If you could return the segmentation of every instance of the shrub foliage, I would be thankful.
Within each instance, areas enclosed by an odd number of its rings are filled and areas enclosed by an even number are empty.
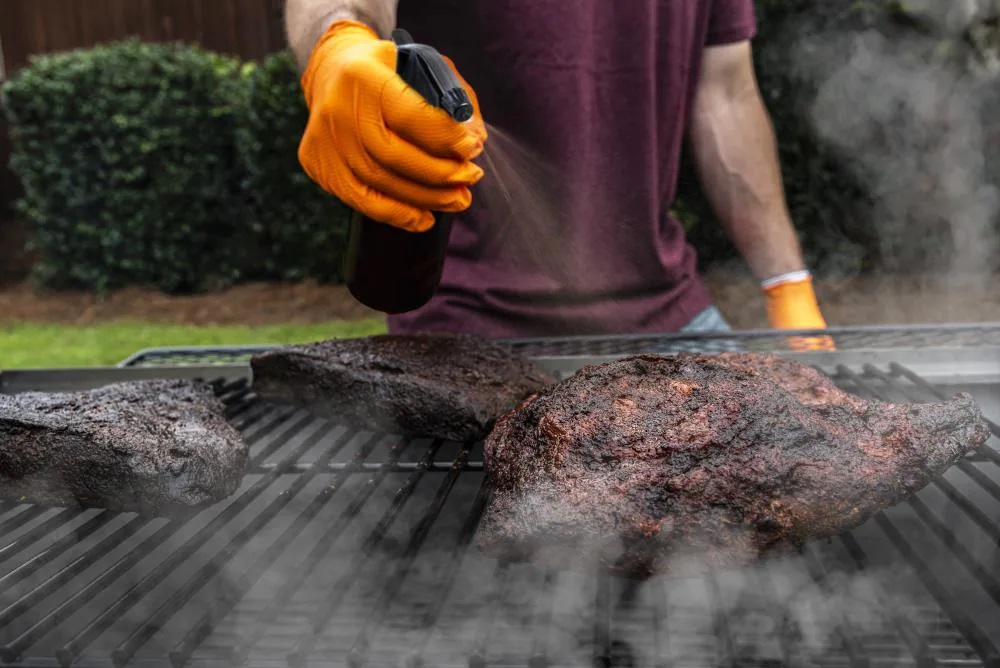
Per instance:
[[[39,57],[4,87],[4,106],[9,117],[13,145],[12,166],[25,188],[20,210],[32,230],[37,259],[34,276],[45,286],[103,290],[129,284],[149,284],[170,292],[201,289],[232,278],[235,271],[226,242],[240,233],[233,133],[238,109],[237,61],[191,47],[126,41],[112,45]]]

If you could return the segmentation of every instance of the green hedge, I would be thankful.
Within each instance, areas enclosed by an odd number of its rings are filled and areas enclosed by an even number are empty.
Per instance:
[[[25,188],[20,210],[33,232],[33,245],[39,256],[34,275],[43,285],[60,288],[78,287],[102,290],[128,284],[150,284],[170,292],[200,289],[231,278],[234,271],[223,241],[239,234],[236,157],[232,140],[238,104],[237,61],[194,48],[127,41],[119,44],[37,58],[4,87],[4,106],[10,122],[13,145],[12,166]]]
[[[11,125],[14,148],[11,165],[26,189],[18,208],[32,231],[32,247],[38,254],[32,278],[47,288],[82,288],[100,292],[125,285],[150,285],[169,293],[197,292],[244,280],[340,280],[347,227],[347,209],[308,179],[297,162],[297,147],[307,113],[291,54],[278,53],[260,63],[240,64],[237,60],[181,44],[153,44],[128,39],[101,47],[38,57],[3,88],[3,105]]]
[[[340,280],[348,211],[309,180],[297,162],[297,146],[307,118],[294,61],[288,53],[278,53],[260,63],[245,64],[189,46],[145,44],[129,40],[93,49],[40,57],[4,87],[3,100],[14,142],[13,166],[26,188],[21,210],[32,229],[38,259],[34,277],[44,286],[102,290],[128,284],[152,284],[168,292],[197,291],[241,280]],[[940,37],[928,18],[903,14],[899,4],[888,0],[757,0],[760,33],[756,46],[756,65],[761,87],[776,127],[788,201],[811,266],[821,274],[889,265],[897,235],[887,234],[873,212],[871,186],[880,175],[820,137],[810,120],[817,78],[803,70],[795,49],[834,34],[876,30],[891,37],[927,36],[935,57],[962,75],[978,43],[1000,43],[999,33]],[[686,158],[676,207],[705,266],[738,258],[707,207]],[[988,111],[1000,98],[1000,86],[993,86],[994,97],[983,96],[984,118],[994,118],[985,135],[985,159],[991,177],[1000,182],[1000,115]],[[905,231],[911,237],[947,247],[949,228],[936,231],[930,223]],[[847,55],[832,51],[835,60]]]

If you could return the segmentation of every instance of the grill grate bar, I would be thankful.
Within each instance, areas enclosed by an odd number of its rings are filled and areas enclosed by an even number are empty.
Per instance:
[[[486,599],[488,604],[486,608],[488,612],[481,617],[469,662],[469,668],[486,668],[488,660],[491,635],[501,608],[502,599],[511,575],[510,562],[503,561],[497,563],[493,574],[491,587]]]
[[[241,413],[241,417],[228,420],[242,434],[248,443],[255,443],[284,424],[292,417],[293,413],[284,414],[269,410],[265,407],[249,401],[245,406],[249,409]],[[251,453],[251,457],[247,465],[247,470],[252,471],[258,467],[264,466],[266,457],[261,457],[262,452],[255,455]]]
[[[233,404],[242,403],[245,397],[252,391],[248,378],[241,378],[226,384],[220,380],[213,381],[213,385],[219,385],[218,396],[227,404]]]
[[[916,668],[933,668],[937,663],[927,643],[910,621],[896,612],[894,606],[890,605],[880,589],[876,587],[873,593],[880,608],[888,618],[889,622],[916,660]],[[854,573],[861,574],[868,566],[868,559],[860,545],[851,533],[840,535],[840,540],[855,566]]]
[[[195,552],[279,478],[278,473],[262,478],[187,541],[141,581],[132,587],[101,614],[82,629],[57,651],[57,657],[62,665],[68,667],[82,651],[151,591]],[[285,459],[292,461],[305,453],[310,445],[300,446]],[[277,420],[254,436],[261,438],[282,422]],[[312,419],[308,416],[302,416],[291,424],[298,429]],[[164,538],[174,535],[185,523],[172,523],[171,530]]]
[[[777,652],[778,656],[773,659],[761,663],[771,663],[781,666],[794,665],[792,641],[788,632],[784,613],[772,610],[767,612],[776,630],[777,640]],[[779,580],[776,564],[772,562],[763,564],[761,578],[764,582],[760,589],[769,591],[775,600],[782,601],[783,593]]]
[[[979,565],[974,558],[949,529],[944,526],[918,497],[912,495],[906,502],[952,552],[961,564],[967,568],[979,582],[994,601],[1000,604],[1000,582]],[[853,381],[866,392],[883,401],[889,401],[885,393],[873,388],[871,384],[856,376]],[[941,480],[935,479],[932,483],[942,490],[949,500],[955,503],[955,497],[960,496],[952,486],[944,487]],[[872,367],[868,373],[884,381],[892,387],[892,377]]]
[[[0,627],[10,624],[20,615],[97,561],[107,552],[147,523],[133,519],[104,540],[98,549],[89,550],[1,611],[0,612]],[[0,577],[0,591],[7,590],[20,582],[25,580],[44,566],[70,549],[82,537],[89,536],[115,519],[115,513],[105,511],[90,520],[76,532],[71,532],[28,561]]]
[[[467,442],[456,457],[455,466],[442,483],[435,497],[427,507],[420,521],[411,534],[410,539],[401,558],[401,562],[382,591],[375,605],[371,607],[360,633],[349,651],[348,662],[353,668],[357,668],[366,664],[372,627],[383,619],[391,603],[395,598],[411,568],[420,548],[426,539],[432,526],[439,516],[444,505],[467,461],[474,443]],[[296,656],[305,658],[306,654],[299,654]],[[290,660],[290,665],[297,666]]]
[[[66,526],[86,512],[85,510],[71,509],[64,509],[29,531],[23,534],[6,545],[0,548],[0,562],[9,559],[23,551],[39,539],[56,531],[58,526]],[[0,592],[4,588],[3,583],[9,574],[0,577]]]
[[[993,538],[996,543],[1000,544],[1000,526],[988,519],[985,514],[963,496],[952,485],[942,478],[934,480],[935,485],[941,489],[948,498],[969,514],[971,518]],[[973,479],[993,497],[1000,501],[1000,487],[996,483],[970,463],[970,458],[967,457],[956,464],[957,468]],[[878,378],[890,386],[905,391],[898,383],[898,379],[876,368],[867,366],[865,372]],[[945,399],[945,395],[927,383],[926,388],[940,398]],[[997,454],[988,445],[984,445],[979,451]],[[988,455],[986,460],[993,460]]]
[[[994,641],[981,632],[964,612],[960,603],[954,600],[947,589],[936,577],[927,563],[920,555],[904,538],[883,512],[875,515],[874,520],[890,540],[911,564],[924,585],[962,634],[964,638],[982,659],[986,668],[1000,668],[1000,653]]]
[[[271,565],[275,563],[284,551],[346,483],[349,476],[369,454],[380,438],[374,435],[352,458],[349,466],[345,467],[337,478],[324,488],[255,562],[246,572],[226,588],[214,605],[186,635],[170,654],[171,663],[178,668],[187,662],[198,645],[202,642],[264,574]],[[406,444],[404,440],[394,443],[389,455],[392,461],[397,460]],[[339,449],[335,446],[323,460],[331,458]],[[369,496],[378,484],[373,482],[366,490]],[[285,496],[290,497],[298,493],[302,488],[288,492]],[[302,476],[307,482],[315,476]],[[317,466],[314,470],[322,470],[324,466]],[[358,497],[367,498],[367,494],[363,493]]]
[[[670,600],[669,589],[663,580],[657,588],[659,592],[652,597],[653,649],[654,653],[653,660],[653,668],[667,668],[673,663],[672,650],[670,642],[669,606]]]
[[[219,378],[209,381],[217,395],[225,404],[235,404],[250,392],[250,387],[248,379],[242,378],[227,382],[224,379]]]
[[[976,467],[971,465],[966,462],[958,462],[958,468],[966,474],[996,500],[1000,501],[1000,486]],[[999,543],[1000,541],[1000,533],[995,529],[991,529],[991,534],[996,535]]]
[[[730,625],[729,615],[722,597],[722,593],[716,575],[710,575],[705,578],[705,583],[709,599],[712,603],[711,607],[713,611],[714,620],[713,627],[716,637],[720,642],[718,655],[716,659],[719,665],[733,665],[736,660],[736,645]]]
[[[0,657],[6,662],[16,661],[25,651],[53,629],[62,621],[88,603],[91,598],[116,579],[120,574],[133,566],[159,546],[160,542],[168,537],[176,527],[172,524],[167,524],[127,555],[121,558],[91,582],[44,616],[9,644],[0,649]],[[57,659],[64,666],[69,666],[76,655],[75,646],[69,646],[57,652]],[[76,569],[72,564],[57,575],[71,577],[76,575]],[[36,588],[38,599],[44,595]],[[32,603],[26,602],[26,606]]]
[[[234,417],[227,418],[231,423],[244,433],[248,433],[251,428],[265,417],[269,417],[280,424],[284,420],[290,418],[295,412],[287,409],[285,412],[278,412],[251,398],[240,404],[239,408]]]
[[[969,570],[994,601],[1000,604],[1000,583],[995,576],[985,570],[965,547],[959,543],[957,537],[937,519],[921,500],[915,497],[910,500],[910,504],[919,516],[949,549],[953,551],[959,562]]]
[[[232,654],[233,665],[241,665],[248,661],[250,653],[260,639],[266,626],[283,611],[292,598],[301,588],[350,522],[360,511],[368,496],[362,494],[357,497],[340,518],[323,536],[309,553],[304,564],[296,569],[294,578],[283,583],[278,598],[262,611],[261,615],[235,645]],[[328,612],[325,608],[317,618],[325,619],[332,615],[340,599],[337,595],[350,580],[351,572],[362,564],[395,520],[423,476],[426,468],[417,468],[397,492],[389,508],[380,520],[347,573],[339,579],[325,599],[328,603]],[[443,442],[436,440],[431,443],[421,461],[429,466]],[[373,481],[369,486],[368,495],[374,492],[377,486]]]
[[[992,538],[994,543],[1000,544],[1000,525],[985,513],[962,494],[947,480],[940,479],[935,482],[939,488],[981,528]],[[971,471],[975,471],[975,467],[967,466],[959,466],[959,469],[971,475]]]
[[[420,625],[420,628],[434,628],[456,581],[453,574],[458,572],[468,551],[491,493],[491,487],[483,480],[473,504],[472,509],[460,532],[458,540],[449,555],[446,565],[442,570],[444,577],[436,589],[439,593],[432,602]],[[413,667],[423,665],[423,658],[431,638],[431,634],[425,634],[423,640],[409,658],[408,664]]]
[[[930,527],[952,552],[958,561],[971,571],[994,599],[1000,602],[1000,585],[977,565],[973,557],[957,543],[953,535],[935,520],[916,496],[911,496],[906,502]],[[948,591],[947,587],[942,586],[933,575],[930,568],[922,562],[912,562],[925,585],[937,598],[939,593],[947,597],[948,601],[938,599],[939,604],[946,610],[952,609],[958,610],[961,606]],[[880,400],[887,400],[886,395],[861,377],[842,365],[838,365],[838,372],[853,382],[860,390]],[[884,513],[880,513],[874,518],[883,529],[891,529],[893,533],[890,537],[900,550],[909,557],[916,557],[916,551],[909,548],[904,551],[902,544],[897,542],[896,537],[905,544],[901,534],[895,530],[892,523]],[[968,620],[965,616],[956,617],[949,612],[957,626],[969,642],[975,646],[974,638],[983,634],[970,623],[964,622],[960,623],[960,619]],[[905,387],[893,382],[893,378],[866,364],[865,371],[870,376],[879,378],[912,398],[912,394],[906,391]],[[938,396],[942,396],[940,392],[928,384],[924,387]],[[1000,660],[997,650],[994,646],[990,651]],[[987,655],[980,652],[984,660],[989,662]],[[981,580],[982,575],[986,577],[986,581]]]
[[[49,511],[49,508],[42,506],[35,506],[33,505],[0,524],[0,535],[4,535],[14,530],[18,527],[25,525]]]
[[[299,638],[286,657],[288,664],[294,668],[300,668],[305,665],[306,660],[342,599],[331,595],[309,620],[309,632]],[[403,503],[394,503],[392,511],[384,516],[368,537],[358,556],[336,583],[331,591],[339,593],[357,579],[356,574],[368,559],[402,509]],[[403,500],[409,497],[423,473],[422,470],[415,473],[399,491],[404,493]]]
[[[908,369],[897,363],[893,362],[889,366],[891,372],[905,377],[916,385],[929,392],[939,399],[947,401],[949,397],[922,378]],[[977,452],[983,455],[996,464],[1000,465],[1000,453],[987,446],[983,446]],[[987,418],[985,420],[994,436],[1000,437],[1000,425]],[[881,376],[886,377],[886,382],[898,387],[898,383],[894,383],[891,377],[881,372]],[[870,365],[865,365],[864,370],[868,372],[879,371]]]
[[[548,569],[541,587],[542,595],[538,597],[538,602],[535,622],[533,626],[535,632],[533,637],[528,664],[529,668],[545,668],[549,665],[547,644],[554,610],[555,600],[553,594],[556,578],[554,570]]]
[[[454,462],[436,461],[426,466],[414,461],[397,462],[388,471],[394,473],[409,473],[423,467],[427,472],[446,472],[452,470]],[[285,474],[293,474],[308,473],[313,471],[317,468],[317,463],[296,463],[279,471]],[[374,473],[384,471],[386,463],[365,462],[357,465],[356,471]],[[348,462],[333,462],[323,467],[323,472],[336,473],[354,466]],[[463,472],[484,472],[484,463],[480,461],[468,461],[463,468]],[[251,469],[251,473],[263,474],[272,472],[278,469],[278,464],[268,463]]]
[[[241,396],[233,399],[233,403],[229,404],[224,412],[227,421],[241,429],[246,428],[261,418],[273,412],[266,409],[264,405],[253,397]],[[249,390],[240,394],[244,395],[249,394]],[[253,410],[260,409],[255,413]]]
[[[863,645],[853,634],[846,620],[842,619],[834,627],[833,634],[840,643],[848,657],[850,665],[854,668],[867,668],[871,665],[871,661],[866,652]],[[808,549],[804,551],[806,569],[821,591],[832,593],[830,583],[830,574],[823,562]]]
[[[290,431],[295,432],[311,419],[311,416],[305,415],[293,408],[281,413],[254,436],[259,436],[258,440],[264,436],[274,432],[277,428],[289,423],[292,417],[298,415],[298,419],[292,423]],[[284,439],[275,438],[270,440],[267,446],[252,459],[251,466],[259,465],[274,455],[285,443]],[[272,475],[278,476],[282,468],[290,465],[294,462],[294,458],[285,457],[273,471],[264,475],[268,477]]]
[[[611,613],[610,593],[611,585],[610,575],[601,568],[596,573],[596,586],[594,606],[593,645],[593,667],[598,668],[608,668],[612,666]]]
[[[251,396],[251,389],[246,379],[242,379],[222,386],[222,381],[212,382],[213,386],[218,387],[217,395],[225,405],[224,412],[226,419],[235,424],[242,415],[257,404]]]
[[[310,483],[314,475],[303,475],[297,477],[290,487],[270,503],[217,554],[153,613],[143,625],[138,628],[111,653],[115,666],[123,666],[135,655],[136,651],[179,611],[192,596],[213,577],[269,522]],[[349,432],[341,435],[319,459],[320,469],[327,464],[347,445],[353,434]],[[317,429],[299,445],[299,456],[320,442],[327,434],[325,429]],[[357,456],[361,458],[367,457],[379,441],[379,437],[371,437],[359,451]],[[226,605],[227,598],[237,592],[226,592],[221,597],[222,605]]]
[[[962,606],[939,580],[933,575],[932,570],[914,548],[906,541],[883,511],[875,516],[874,520],[904,556],[910,561],[924,585],[951,618],[966,640],[982,658],[987,666],[1000,666],[1000,651],[993,642],[980,631],[962,610]],[[952,551],[958,560],[977,575],[980,571],[971,556],[958,545],[951,533],[935,522],[938,528],[935,532]],[[853,382],[856,387],[874,397],[885,400],[885,394],[877,390],[857,374],[840,365],[838,371]],[[906,377],[910,374],[917,380],[915,384],[943,399],[947,398],[942,392],[911,372],[898,365],[890,365],[897,375]],[[878,378],[908,396],[913,396],[891,376],[867,364],[864,368],[868,375]],[[927,522],[930,513],[922,513],[926,508],[915,496],[911,496],[906,503]],[[992,448],[984,447],[980,451],[991,452]],[[987,592],[997,600],[992,590]]]
[[[956,463],[956,467],[970,477],[994,498],[1000,501],[1000,486],[972,465],[972,462],[979,462],[992,461],[991,457],[982,455],[986,452],[994,452],[987,444],[976,452],[978,457],[968,455]],[[934,481],[947,495],[969,513],[973,520],[996,539],[1000,545],[1000,525],[995,524],[988,520],[983,521],[984,513],[966,500],[942,478]],[[885,384],[897,389],[905,395],[907,391],[899,385],[899,376],[894,377],[874,367],[866,367],[866,373],[882,380]],[[939,398],[946,399],[945,395],[932,386],[926,384],[925,388]]]

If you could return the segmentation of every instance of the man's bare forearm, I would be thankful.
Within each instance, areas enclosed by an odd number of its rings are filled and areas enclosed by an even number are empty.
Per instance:
[[[694,162],[705,194],[730,238],[759,281],[804,268],[798,237],[791,222],[784,193],[773,126],[752,76],[731,86],[704,86],[696,98],[690,132]]]
[[[383,38],[388,38],[392,30],[395,26],[398,0],[286,0],[285,25],[288,43],[300,66],[304,67],[315,44],[334,21],[347,19],[361,22],[371,27]]]

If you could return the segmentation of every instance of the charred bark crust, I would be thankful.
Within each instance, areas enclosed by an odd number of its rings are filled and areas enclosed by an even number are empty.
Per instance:
[[[485,437],[499,416],[516,406],[523,399],[558,380],[534,363],[497,344],[473,336],[446,334],[386,335],[295,345],[256,355],[251,360],[254,392],[267,401],[301,407],[321,417],[337,419],[358,427],[412,436],[424,436],[461,441]]]
[[[539,561],[553,565],[584,561],[632,577],[744,566],[765,555],[793,551],[811,539],[830,536],[858,526],[880,510],[919,490],[969,451],[983,445],[990,433],[972,397],[963,394],[946,403],[898,405],[863,400],[840,390],[827,377],[809,367],[776,356],[747,353],[728,353],[720,355],[635,356],[586,369],[531,399],[499,421],[485,444],[486,471],[494,488],[479,540],[480,548],[500,558]]]
[[[152,380],[119,383],[88,391],[68,393],[31,392],[13,395],[0,395],[0,498],[43,505],[98,508],[154,515],[172,515],[198,509],[226,498],[237,490],[247,465],[248,447],[237,430],[224,418],[223,405],[209,385],[185,380]]]

